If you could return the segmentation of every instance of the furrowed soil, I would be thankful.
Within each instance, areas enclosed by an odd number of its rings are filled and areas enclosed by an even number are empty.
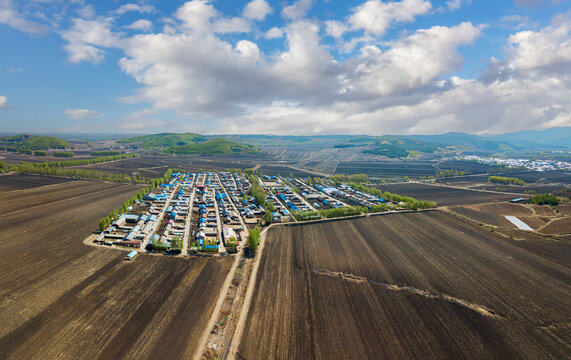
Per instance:
[[[419,213],[396,214],[341,221],[293,226],[276,226],[269,230],[245,327],[240,343],[237,359],[455,359],[466,358],[475,359],[508,358],[528,359],[569,358],[571,347],[571,245],[553,242],[548,244],[531,240],[513,241],[439,211]],[[551,261],[552,250],[558,252],[558,261]]]
[[[134,359],[187,358],[192,356],[213,310],[221,287],[231,266],[231,259],[189,259],[142,255],[129,262],[122,260],[127,252],[86,246],[82,241],[97,227],[98,219],[118,207],[141,187],[97,182],[73,181],[66,183],[3,193],[0,209],[0,359],[103,359],[130,358]]]
[[[70,179],[41,176],[24,175],[16,174],[11,174],[9,175],[4,175],[0,176],[0,192],[6,192],[16,190],[22,190],[49,185],[58,184],[67,182],[71,181]]]
[[[496,193],[449,187],[447,186],[431,185],[415,183],[406,183],[402,184],[390,184],[377,186],[380,190],[407,196],[413,197],[419,200],[425,200],[436,201],[439,206],[481,203],[499,201],[505,201],[514,198],[514,195]]]

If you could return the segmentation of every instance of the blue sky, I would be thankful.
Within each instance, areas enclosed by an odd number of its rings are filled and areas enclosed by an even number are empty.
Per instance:
[[[202,133],[341,134],[429,134],[456,131],[475,133],[495,133],[571,125],[571,9],[568,2],[553,0],[517,0],[513,1],[455,0],[348,1],[330,0],[268,1],[264,0],[176,1],[0,0],[0,132],[129,132],[189,131]]]

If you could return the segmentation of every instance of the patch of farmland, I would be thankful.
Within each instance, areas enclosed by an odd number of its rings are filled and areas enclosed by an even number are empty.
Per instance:
[[[6,175],[0,176],[0,192],[4,192],[16,190],[20,190],[33,188],[38,187],[63,183],[71,181],[70,179],[41,176],[24,175],[16,174]]]
[[[474,359],[507,358],[530,359],[567,357],[570,351],[571,325],[570,245],[558,243],[567,261],[552,262],[547,255],[551,250],[538,254],[519,245],[530,241],[510,241],[439,211],[421,213],[399,214],[299,226],[274,227],[269,231],[245,328],[240,342],[238,358],[314,359],[404,359],[408,358],[439,359],[469,358]],[[541,250],[544,244],[533,242]]]
[[[301,177],[314,176],[313,172],[292,168],[287,166],[273,165],[264,165],[259,168],[259,173],[271,176],[279,176],[277,175],[285,176],[289,176],[291,173],[295,177]]]
[[[76,181],[42,188],[6,193],[6,201],[0,202],[0,303],[0,358],[17,359],[138,358],[188,358],[194,351],[215,305],[216,298],[232,262],[231,258],[209,259],[187,259],[140,255],[131,264],[121,260],[126,252],[85,246],[82,241],[97,225],[98,219],[120,205],[141,187],[97,182]]]
[[[498,167],[491,166],[483,164],[476,163],[468,161],[454,160],[445,160],[447,161],[442,161],[438,163],[438,167],[443,170],[447,169],[463,171],[467,173],[474,174],[486,174],[491,171],[497,170]]]
[[[571,234],[571,219],[568,217],[564,218],[561,218],[553,220],[539,231],[546,234]]]
[[[486,204],[462,206],[452,207],[451,210],[477,221],[486,224],[516,229],[517,227],[505,218],[505,216],[515,216],[519,218],[528,217],[534,215],[532,210],[524,205],[508,203],[497,203],[493,204]]]
[[[513,195],[506,195],[494,193],[442,186],[413,183],[404,183],[402,184],[390,184],[377,186],[380,190],[403,195],[410,196],[420,200],[425,200],[436,201],[439,206],[458,205],[502,201],[506,201],[513,198]]]
[[[389,161],[385,162],[373,162],[355,161],[347,162],[341,161],[335,170],[335,174],[352,174],[363,173],[372,178],[395,177],[402,177],[407,176],[411,177],[430,176],[434,176],[437,171],[432,162]]]

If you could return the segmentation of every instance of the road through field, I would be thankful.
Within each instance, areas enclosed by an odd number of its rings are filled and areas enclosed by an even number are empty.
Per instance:
[[[252,272],[246,293],[239,319],[232,337],[232,343],[228,353],[228,359],[236,359],[238,350],[244,329],[249,310],[256,285],[258,271],[260,264],[260,259],[262,258],[266,240],[266,235],[269,228],[265,228],[260,235],[260,244],[257,250],[256,257],[254,261]]]

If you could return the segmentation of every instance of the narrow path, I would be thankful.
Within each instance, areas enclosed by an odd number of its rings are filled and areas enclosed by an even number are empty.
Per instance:
[[[245,297],[240,314],[235,330],[234,334],[231,340],[232,343],[228,355],[228,359],[236,359],[243,331],[245,327],[245,323],[249,310],[257,280],[257,275],[266,241],[266,232],[275,224],[272,224],[263,230],[260,235],[260,245],[256,253],[252,270],[248,284]]]

